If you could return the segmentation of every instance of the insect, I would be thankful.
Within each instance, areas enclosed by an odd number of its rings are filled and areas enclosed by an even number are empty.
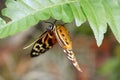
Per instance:
[[[54,24],[53,28],[54,26],[53,31],[54,33],[58,43],[59,43],[59,44],[63,49],[63,50],[65,53],[67,57],[77,69],[77,71],[78,69],[81,73],[82,71],[79,66],[73,51],[72,48],[72,43],[69,36],[68,32],[64,26],[63,25],[59,25],[55,26]]]
[[[72,48],[72,43],[69,36],[68,32],[64,26],[62,25],[55,25],[56,21],[54,23],[48,22],[45,23],[50,23],[50,27],[48,27],[48,30],[42,34],[38,40],[36,41],[35,42],[32,48],[31,53],[31,57],[35,57],[41,55],[39,54],[45,53],[48,49],[52,48],[53,45],[58,42],[60,46],[61,46],[63,50],[66,55],[66,56],[72,63],[77,69],[78,70],[82,72],[82,71],[79,66],[73,51]]]

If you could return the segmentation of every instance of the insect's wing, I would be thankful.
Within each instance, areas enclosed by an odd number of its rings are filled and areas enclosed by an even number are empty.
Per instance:
[[[77,69],[78,71],[82,72],[81,68],[80,68],[75,56],[72,50],[64,50],[64,52],[65,52],[67,57]]]
[[[31,51],[30,56],[33,57],[39,56],[41,54],[45,53],[48,49],[52,48],[52,46],[56,43],[56,39],[52,31],[47,31],[43,33],[40,37],[41,38],[37,40],[34,44]]]

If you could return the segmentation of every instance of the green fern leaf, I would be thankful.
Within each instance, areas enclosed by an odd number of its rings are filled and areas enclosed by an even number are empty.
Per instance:
[[[120,26],[119,20],[120,22],[120,2],[117,0],[43,0],[16,0],[18,1],[11,0],[7,0],[6,3],[6,7],[8,8],[3,9],[2,12],[3,15],[8,17],[13,21],[11,21],[3,25],[3,23],[5,23],[4,20],[1,19],[0,26],[0,38],[3,38],[14,34],[29,28],[31,26],[36,24],[41,20],[46,20],[52,17],[55,19],[64,21],[66,24],[66,22],[70,22],[74,19],[77,26],[79,26],[87,20],[88,20],[89,23],[94,33],[97,43],[98,46],[100,46],[104,37],[104,33],[106,32],[107,28],[107,22],[110,26],[110,27],[114,34],[117,40],[120,42],[120,29],[119,24]]]
[[[110,0],[104,0],[106,1],[102,1],[102,2],[104,6],[104,8],[106,12],[107,21],[110,27],[116,38],[119,42],[120,44],[120,21],[119,23],[120,19],[120,1],[118,0],[114,0],[108,1]],[[107,6],[106,4],[107,2]]]
[[[81,2],[81,3],[83,10],[84,11],[87,18],[94,33],[95,37],[97,41],[97,44],[99,47],[104,37],[104,33],[106,32],[107,26],[106,17],[104,7],[103,7],[101,2],[99,1],[101,0],[95,0],[97,1],[93,0],[80,0]]]

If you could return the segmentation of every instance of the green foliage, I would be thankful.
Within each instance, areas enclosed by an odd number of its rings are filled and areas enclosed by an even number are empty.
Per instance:
[[[0,28],[2,28],[2,25],[5,25],[5,21],[1,18],[0,19]]]
[[[119,63],[119,62],[120,61],[115,58],[111,59],[110,59],[103,63],[105,64],[101,65],[104,66],[100,69],[100,73],[106,74],[110,74],[113,73],[113,72],[116,68]]]
[[[114,55],[115,56],[111,58],[104,62],[100,69],[99,68],[99,72],[100,74],[109,76],[108,79],[109,80],[120,80],[120,68],[119,70],[120,66],[120,53],[119,55],[120,51],[120,45],[116,45],[118,46],[115,46],[113,50]]]
[[[119,70],[120,66],[120,59],[116,58],[111,58],[113,59],[110,59],[104,63],[99,71],[100,73],[104,75],[108,75],[108,77],[109,75],[108,80],[120,80],[120,68]]]
[[[92,29],[96,39],[98,46],[100,46],[104,37],[104,33],[106,32],[107,28],[107,23],[109,24],[111,29],[115,36],[118,41],[120,42],[120,22],[119,24],[120,18],[120,1],[118,0],[43,0],[45,1],[41,0],[7,0],[6,3],[6,7],[8,8],[3,9],[2,12],[3,15],[9,17],[12,21],[9,22],[3,25],[4,21],[2,20],[0,20],[0,38],[3,38],[14,34],[29,28],[29,27],[38,23],[38,21],[42,20],[46,20],[50,18],[51,17],[58,20],[61,20],[66,23],[69,22],[70,22],[74,19],[77,26],[79,26],[87,20],[89,21],[90,26]]]

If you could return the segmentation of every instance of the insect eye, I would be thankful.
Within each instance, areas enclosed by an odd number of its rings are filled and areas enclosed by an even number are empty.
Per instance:
[[[48,25],[50,26],[46,28],[47,30],[48,31],[53,29],[53,25]]]

